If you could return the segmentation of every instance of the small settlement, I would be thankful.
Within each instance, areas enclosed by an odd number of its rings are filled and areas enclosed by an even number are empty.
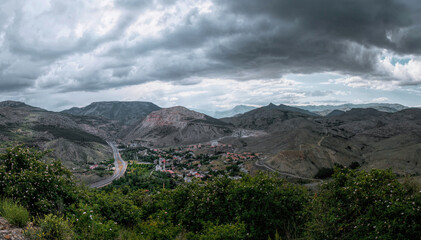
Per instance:
[[[158,149],[151,149],[143,147],[131,146],[120,146],[121,153],[124,160],[140,164],[154,164],[155,171],[165,172],[170,174],[173,177],[183,178],[185,182],[190,182],[194,178],[206,178],[222,174],[235,178],[239,177],[241,172],[245,173],[249,172],[245,164],[258,159],[261,155],[258,153],[252,153],[248,152],[236,153],[232,145],[215,143],[207,144],[196,144],[183,147]]]

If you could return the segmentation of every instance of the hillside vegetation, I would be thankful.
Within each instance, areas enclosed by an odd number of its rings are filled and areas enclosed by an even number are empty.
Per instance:
[[[225,177],[217,177],[207,181],[195,181],[177,186],[173,189],[158,189],[150,191],[137,187],[133,189],[129,186],[117,189],[110,188],[102,190],[87,189],[75,184],[70,173],[57,161],[46,163],[41,160],[44,153],[17,145],[0,156],[0,197],[11,199],[28,209],[38,227],[26,229],[26,235],[33,239],[265,239],[277,237],[284,239],[372,239],[419,239],[421,235],[421,193],[419,187],[410,183],[400,183],[391,171],[383,170],[361,171],[344,168],[335,168],[331,181],[324,183],[319,192],[311,193],[302,187],[290,184],[274,175],[260,174],[236,180]]]

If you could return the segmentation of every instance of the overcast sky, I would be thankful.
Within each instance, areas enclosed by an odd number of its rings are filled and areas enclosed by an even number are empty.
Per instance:
[[[89,0],[57,1],[39,0],[35,1],[1,0],[0,5],[0,100],[16,100],[51,110],[61,110],[75,106],[85,106],[94,101],[123,100],[151,101],[162,107],[181,105],[195,109],[220,110],[230,108],[238,104],[265,105],[271,102],[296,105],[305,104],[326,104],[382,102],[399,103],[410,106],[421,106],[421,0],[157,0]]]

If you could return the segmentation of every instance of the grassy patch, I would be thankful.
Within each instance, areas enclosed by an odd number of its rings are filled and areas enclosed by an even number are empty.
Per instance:
[[[72,230],[68,221],[61,217],[55,216],[57,215],[47,214],[44,219],[39,219],[38,222],[39,228],[35,229],[28,229],[25,233],[26,237],[30,239],[63,240],[70,240],[74,234]]]
[[[0,202],[0,215],[7,219],[10,224],[20,227],[25,227],[29,221],[29,212],[23,207],[7,199],[5,199]]]

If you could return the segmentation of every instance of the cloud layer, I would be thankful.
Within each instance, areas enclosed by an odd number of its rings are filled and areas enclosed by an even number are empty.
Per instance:
[[[266,1],[252,0],[233,1],[219,0],[113,0],[74,1],[42,0],[38,1],[6,0],[0,2],[0,93],[4,96],[40,96],[35,93],[49,93],[96,92],[159,81],[182,86],[203,84],[207,81],[261,81],[262,85],[278,83],[285,75],[294,74],[332,73],[342,75],[329,83],[377,89],[411,86],[418,89],[421,84],[421,2],[417,0],[270,0]],[[313,95],[328,95],[326,91],[315,89]]]

